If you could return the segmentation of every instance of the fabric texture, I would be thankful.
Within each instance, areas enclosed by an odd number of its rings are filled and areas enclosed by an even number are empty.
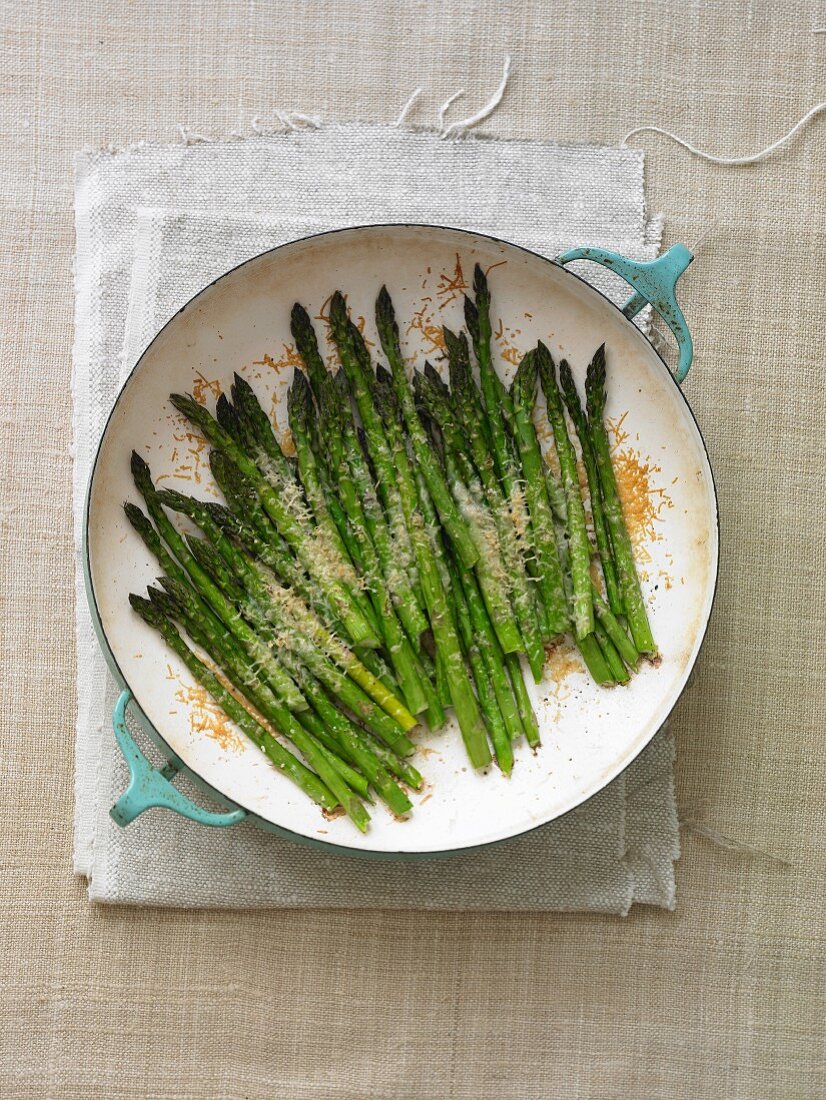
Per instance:
[[[75,869],[89,878],[91,900],[177,905],[541,909],[591,909],[625,914],[635,899],[672,908],[675,897],[673,862],[679,851],[672,776],[673,746],[666,734],[605,792],[565,819],[510,843],[460,858],[403,864],[331,857],[279,840],[248,825],[228,830],[204,830],[170,814],[153,814],[121,831],[107,813],[129,778],[108,722],[118,691],[108,675],[84,597],[82,534],[85,491],[98,438],[120,385],[158,329],[205,284],[236,264],[278,243],[338,225],[409,219],[476,227],[554,256],[577,240],[607,246],[644,260],[656,256],[663,220],[646,218],[641,153],[604,147],[561,147],[534,142],[440,141],[435,134],[359,125],[190,147],[140,148],[117,156],[89,154],[78,158],[77,331],[75,345],[75,517],[78,652]],[[504,180],[521,175],[537,181],[506,205]],[[622,300],[628,289],[603,277],[603,289]],[[339,182],[343,160],[355,185],[342,194]],[[273,191],[279,194],[278,221],[269,216]],[[170,204],[166,209],[140,207],[146,200]],[[628,784],[649,796],[627,798]],[[470,179],[489,179],[485,188],[467,186]],[[241,211],[258,213],[251,222]]]
[[[93,906],[71,869],[75,692],[71,426],[74,231],[72,155],[80,146],[175,141],[181,123],[211,138],[279,126],[276,108],[391,123],[416,86],[424,88],[409,121],[435,126],[440,104],[464,87],[447,120],[480,108],[497,85],[506,51],[514,58],[510,85],[484,130],[498,137],[615,144],[642,122],[660,124],[719,154],[749,153],[766,146],[823,97],[826,62],[822,4],[734,0],[711,4],[525,0],[394,3],[160,0],[8,3],[0,7],[0,342],[4,383],[0,414],[0,721],[2,861],[0,1093],[15,1100],[197,1100],[615,1100],[820,1100],[826,1092],[823,956],[826,921],[826,742],[824,738],[823,390],[826,143],[822,118],[767,161],[739,170],[703,164],[658,136],[643,135],[649,203],[667,214],[669,242],[683,240],[698,253],[679,294],[696,342],[696,360],[683,388],[708,444],[721,506],[721,571],[714,616],[693,682],[674,714],[677,801],[684,819],[676,912],[636,905],[625,920],[602,914],[312,910],[234,911]]]

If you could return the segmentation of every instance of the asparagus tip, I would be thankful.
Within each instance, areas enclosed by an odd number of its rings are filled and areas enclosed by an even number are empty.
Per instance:
[[[311,321],[308,313],[304,306],[299,302],[295,302],[292,307],[291,312],[291,327],[294,337],[296,334],[296,327],[303,329],[311,326]]]
[[[288,415],[291,425],[298,420],[298,427],[306,424],[308,417],[311,413],[312,405],[312,391],[306,375],[301,370],[296,370],[293,375],[293,379],[287,394]]]
[[[515,374],[511,387],[512,394],[519,397],[526,403],[532,403],[537,379],[538,369],[535,350],[531,348],[522,358]]]
[[[150,600],[135,593],[130,593],[128,598],[131,606],[148,624],[158,628],[163,620],[163,615],[159,610]]]
[[[223,415],[231,414],[233,410],[229,400],[223,391],[219,396],[216,403],[216,412],[219,418]]]
[[[606,378],[605,347],[603,343],[595,353],[587,370],[585,387],[587,404],[589,415],[593,417],[601,417],[605,404],[605,384]]]
[[[386,286],[383,284],[377,297],[376,304],[378,312],[390,318],[394,313],[393,304]]]
[[[153,488],[150,469],[147,462],[140,456],[136,450],[133,450],[130,459],[130,464],[132,475],[136,485],[142,493],[151,492]]]
[[[559,404],[559,394],[556,376],[556,366],[549,350],[541,340],[536,344],[535,355],[541,384],[547,400]]]
[[[486,275],[480,265],[477,262],[474,267],[474,278],[473,280],[474,292],[478,302],[480,298],[484,300],[489,300],[489,289]]]
[[[347,321],[348,315],[346,301],[342,293],[337,289],[330,298],[330,318],[331,322],[334,326]]]
[[[193,395],[187,394],[172,393],[169,398],[172,405],[195,425],[202,428],[207,421],[212,419],[206,409],[194,399]]]
[[[249,382],[241,376],[238,372],[234,372],[232,388],[232,395],[233,399],[236,403],[241,402],[251,397],[255,400],[252,388]]]
[[[442,326],[442,331],[443,337],[449,355],[459,347],[459,336],[446,326]]]
[[[297,301],[292,307],[290,319],[290,329],[298,351],[311,375],[323,367],[318,348],[318,343],[312,321],[308,311]]]
[[[186,585],[174,578],[164,575],[158,578],[158,582],[163,589],[178,606],[185,606],[188,594]]]
[[[139,507],[130,501],[126,501],[123,505],[124,511],[129,521],[136,530],[140,533],[151,528],[151,524],[148,518]]]
[[[479,333],[479,316],[477,308],[474,302],[466,295],[464,297],[464,309],[465,321],[473,339],[477,341]]]
[[[172,616],[176,610],[176,606],[174,601],[170,595],[162,589],[150,585],[147,589],[148,595],[151,602],[160,613],[167,616]]]
[[[424,366],[424,374],[433,384],[441,386],[444,385],[443,381],[439,373],[429,360],[426,360]]]
[[[213,520],[222,524],[227,518],[230,513],[228,508],[217,501],[208,501],[203,503],[203,507]]]
[[[575,424],[579,427],[582,419],[582,411],[578,392],[571,368],[564,358],[559,365],[559,373],[560,387],[567,407]]]

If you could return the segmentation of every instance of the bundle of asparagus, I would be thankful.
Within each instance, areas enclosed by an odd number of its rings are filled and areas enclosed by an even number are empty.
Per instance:
[[[340,366],[328,372],[308,312],[296,303],[290,325],[305,371],[296,370],[287,400],[294,455],[286,455],[250,385],[236,374],[229,396],[219,397],[214,415],[190,396],[172,394],[171,401],[211,444],[210,467],[227,503],[207,502],[156,486],[146,462],[133,451],[132,472],[149,514],[127,502],[125,513],[162,569],[159,585],[129,599],[136,612],[159,633],[220,707],[272,762],[326,812],[342,808],[362,832],[368,828],[371,791],[399,817],[412,809],[407,790],[423,786],[408,735],[423,714],[432,729],[440,728],[452,706],[472,767],[485,768],[494,758],[505,775],[512,771],[517,740],[539,746],[539,731],[523,679],[521,655],[539,683],[548,647],[570,631],[593,679],[603,685],[625,684],[642,654],[656,654],[613,471],[605,422],[605,355],[601,347],[588,368],[584,409],[567,362],[556,366],[543,343],[525,355],[508,389],[493,366],[490,297],[486,276],[476,266],[473,298],[464,301],[468,335],[444,329],[449,385],[429,362],[409,379],[392,302],[384,287],[376,302],[376,323],[387,368],[376,363],[340,292],[331,298],[329,328]],[[544,390],[560,475],[543,459],[534,422],[537,384]],[[594,542],[592,546],[566,408],[578,441],[588,485]],[[200,534],[182,534],[168,513],[188,516]],[[471,366],[471,346],[479,375],[478,386]]]

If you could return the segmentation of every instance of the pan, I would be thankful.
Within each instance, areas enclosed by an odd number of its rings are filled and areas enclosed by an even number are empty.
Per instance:
[[[507,242],[467,231],[422,225],[384,225],[343,229],[290,243],[251,259],[207,286],[164,326],[141,357],[118,396],[100,442],[88,489],[84,529],[86,584],[91,614],[109,666],[122,691],[114,713],[114,732],[130,768],[130,785],[111,811],[115,822],[124,826],[149,807],[165,807],[203,825],[225,827],[246,819],[288,838],[344,853],[389,858],[445,856],[511,838],[556,819],[589,799],[627,767],[668,719],[694,667],[711,612],[717,577],[718,517],[714,481],[703,438],[680,387],[692,361],[691,339],[674,295],[675,283],[693,257],[681,244],[646,265],[597,248],[578,248],[552,261]],[[542,338],[556,357],[568,358],[580,388],[594,348],[605,342],[609,376],[607,414],[625,509],[661,661],[643,665],[627,686],[608,690],[591,682],[572,645],[560,644],[550,655],[541,684],[529,684],[543,739],[539,752],[520,752],[511,777],[471,769],[455,726],[417,733],[416,765],[426,778],[409,817],[401,821],[377,808],[366,835],[342,817],[329,820],[204,699],[180,662],[130,608],[127,594],[145,589],[159,571],[121,510],[124,500],[137,499],[128,462],[133,448],[145,457],[162,486],[217,498],[202,439],[192,434],[168,401],[170,391],[192,392],[211,403],[239,371],[253,386],[282,434],[286,427],[286,395],[297,359],[289,330],[290,309],[296,298],[321,319],[331,290],[342,288],[368,339],[379,343],[370,319],[377,289],[386,283],[401,319],[406,353],[413,361],[439,357],[440,326],[462,327],[462,295],[476,262],[488,272],[493,298],[497,370],[509,382],[521,354]],[[574,260],[593,260],[630,282],[634,293],[623,310],[565,266]],[[648,303],[660,313],[677,338],[681,360],[674,374],[632,319]],[[127,710],[160,749],[167,763],[157,768],[148,761],[126,723]],[[179,772],[189,776],[219,809],[207,809],[173,784]]]

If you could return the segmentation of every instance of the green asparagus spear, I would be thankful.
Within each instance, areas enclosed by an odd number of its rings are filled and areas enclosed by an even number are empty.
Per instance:
[[[522,669],[521,661],[518,654],[507,654],[504,658],[504,662],[507,669],[516,699],[522,724],[528,744],[534,749],[540,745],[540,734],[537,720],[527,689]]]
[[[514,761],[510,735],[502,713],[481,651],[480,638],[474,631],[469,607],[465,599],[457,567],[453,572],[453,588],[457,622],[464,652],[471,669],[481,710],[489,731],[497,761],[504,775],[510,775]]]
[[[311,389],[304,374],[300,371],[295,371],[287,395],[288,417],[296,452],[297,462],[301,484],[318,526],[323,527],[331,541],[344,561],[348,563],[348,573],[351,569],[348,560],[348,550],[344,543],[340,532],[333,520],[327,498],[324,494],[318,460],[312,444],[312,433],[311,421],[315,414]],[[353,575],[351,583],[356,582]]]
[[[309,738],[309,744],[336,772],[351,790],[364,797],[368,797],[369,785],[368,780],[342,758],[340,745],[309,707],[296,716],[286,712],[283,701],[264,679],[259,669],[250,663],[231,635],[217,627],[212,616],[202,614],[197,598],[188,586],[165,576],[158,579],[163,591],[149,587],[150,600],[169,618],[176,618],[184,627],[194,642],[204,650],[254,708],[298,747],[301,739]],[[300,669],[304,680],[307,675]]]
[[[246,590],[243,606],[245,613],[269,616],[284,633],[283,642],[298,653],[303,661],[311,663],[312,671],[323,679],[366,722],[386,731],[387,736],[398,736],[399,730],[411,730],[417,723],[416,719],[397,698],[387,691],[345,645],[328,632],[311,610],[296,596],[279,584],[275,575],[267,575],[266,568],[247,557],[235,547],[212,519],[207,508],[200,502],[175,491],[165,490],[157,495],[166,506],[185,513],[200,526]],[[376,703],[398,728],[393,730],[376,710]],[[352,686],[332,666],[335,661],[354,682]]]
[[[639,655],[633,643],[629,638],[620,622],[614,615],[609,607],[602,598],[599,592],[594,587],[593,594],[594,609],[596,617],[626,663],[632,671],[637,666]]]
[[[376,467],[379,472],[379,490],[383,488],[387,515],[383,513],[366,457],[367,453],[376,461],[366,434],[358,431],[349,413],[349,391],[345,373],[341,371],[335,376],[333,384],[340,408],[345,403],[345,412],[338,417],[343,443],[343,453],[341,458],[340,479],[352,478],[355,491],[362,504],[366,529],[376,551],[387,588],[391,595],[400,621],[417,654],[421,654],[421,636],[428,628],[423,599],[414,580],[415,562],[397,485],[387,486],[383,450]],[[385,455],[389,462],[389,449]]]
[[[590,634],[575,642],[589,672],[596,683],[606,685],[614,683],[613,677],[594,634]],[[570,567],[570,559],[568,537],[564,524],[561,520],[555,527],[558,552],[563,572],[563,580],[569,611],[573,608],[573,585]],[[591,581],[592,600],[598,595],[596,588]]]
[[[178,562],[174,560],[164,546],[160,537],[147,516],[133,502],[125,502],[123,506],[125,513],[131,524],[149,550],[158,561],[166,574],[185,584],[189,584],[188,574]]]
[[[490,425],[493,454],[500,477],[504,477],[505,472],[511,460],[511,455],[507,437],[506,426],[512,422],[513,409],[509,393],[493,367],[491,349],[490,294],[486,276],[478,264],[474,268],[474,285],[475,303],[465,296],[465,321],[472,340],[479,370],[481,391],[485,410]]]
[[[577,432],[587,477],[595,537],[610,608],[615,615],[623,615],[623,606],[618,584],[614,558],[604,510],[596,459],[586,416],[582,407],[570,367],[566,361],[562,361],[559,368],[560,386],[569,414]]]
[[[486,414],[481,394],[473,378],[470,362],[470,352],[466,334],[462,332],[457,335],[445,326],[442,330],[448,355],[448,363],[450,388],[455,401],[460,394],[466,403],[463,407],[468,416],[465,426],[468,430],[471,422],[483,433],[486,448],[489,454],[493,456],[493,436],[490,422]]]
[[[380,541],[381,531],[375,526],[371,533],[383,565],[390,590],[399,601],[399,614],[412,643],[418,648],[421,634],[427,627],[424,617],[417,614],[418,607],[405,597],[411,592],[407,569],[413,558],[411,538],[405,522],[394,471],[381,421],[373,405],[370,379],[365,371],[354,346],[345,304],[341,295],[334,295],[331,301],[331,329],[343,369],[341,384],[346,380],[359,412],[370,457],[375,468],[379,492],[385,509],[390,542]],[[355,477],[357,471],[357,459],[354,455],[352,470]],[[345,424],[347,432],[356,430]],[[311,334],[305,334],[307,344]]]
[[[657,649],[650,627],[634,560],[633,549],[624,518],[611,457],[610,445],[604,421],[606,397],[605,392],[606,371],[604,344],[596,352],[588,369],[586,379],[586,394],[589,432],[593,445],[605,509],[605,513],[617,568],[617,577],[624,610],[636,648],[641,653],[656,655]]]
[[[282,478],[289,478],[291,471],[290,465],[277,440],[271,420],[262,407],[250,384],[236,372],[230,392],[238,420],[250,447],[253,452],[253,440],[261,448],[275,466]]]
[[[351,555],[352,546],[345,545],[341,527],[334,519],[331,509],[336,508],[338,521],[346,529],[347,525],[338,499],[332,496],[328,499],[324,492],[318,461],[311,442],[312,432],[310,421],[314,414],[312,395],[308,382],[302,372],[296,370],[288,394],[288,414],[294,442],[300,479],[306,497],[314,514],[317,525],[323,530],[330,544],[335,547],[342,564],[342,574],[353,602],[377,635],[381,635],[381,626],[363,593],[359,591],[357,577],[352,565],[353,561],[359,561]]]
[[[308,375],[316,398],[320,400],[329,379],[328,370],[321,356],[310,316],[300,303],[295,303],[292,308],[291,317],[291,330],[296,346]]]
[[[468,754],[474,767],[485,767],[491,760],[486,731],[463,659],[461,647],[450,606],[449,597],[429,533],[437,530],[437,518],[423,479],[413,469],[403,443],[401,432],[401,410],[396,406],[392,410],[387,407],[385,425],[390,443],[406,522],[411,535],[417,564],[437,651],[437,668],[440,663]]]
[[[503,510],[496,485],[490,495],[478,478],[478,471],[465,452],[465,441],[452,419],[450,409],[428,383],[426,376],[416,375],[417,397],[442,432],[445,445],[443,460],[453,492],[469,525],[478,553],[476,571],[488,611],[501,645],[506,652],[514,652],[525,648],[511,603],[515,577],[520,568]],[[489,458],[474,427],[466,435],[473,455]],[[487,490],[492,487],[488,477],[495,477],[492,466],[488,472]]]
[[[133,450],[131,462],[133,477],[162,538],[184,568],[193,586],[222,622],[238,639],[253,660],[260,663],[270,681],[292,710],[306,709],[306,703],[296,686],[245,622],[237,610],[200,567],[188,549],[183,539],[166,515],[153,485],[148,464]]]
[[[186,644],[169,619],[164,616],[151,601],[132,594],[129,601],[146,623],[158,631],[173,651],[179,656],[195,679],[202,684],[223,710],[254,743],[258,745],[276,767],[290,777],[304,792],[325,809],[333,810],[340,801],[361,831],[366,831],[369,816],[363,806],[351,794],[325,760],[310,745],[309,739],[305,739],[302,747],[297,746],[306,759],[313,758],[312,762],[319,774],[314,774],[278,742],[232,695]],[[283,711],[285,720],[289,712]]]
[[[225,592],[231,600],[236,601],[244,594],[237,582],[221,556],[207,540],[186,533],[184,539],[188,549],[197,563],[217,586]]]
[[[514,449],[508,434],[508,427],[515,435],[514,412],[511,395],[493,368],[491,349],[490,294],[485,274],[477,263],[474,273],[475,304],[465,299],[466,322],[470,331],[479,368],[483,405],[488,423],[493,461],[517,538],[525,556],[528,575],[537,579],[541,571],[535,566],[532,528]],[[515,600],[527,653],[535,679],[540,680],[542,671],[541,638],[540,624],[550,628],[541,589],[533,588],[531,603],[535,606],[520,608],[520,601],[525,604],[526,596],[517,589]]]
[[[595,637],[614,681],[622,684],[627,683],[630,678],[618,650],[603,627],[598,618],[595,622]]]
[[[383,349],[389,363],[396,395],[402,410],[408,435],[417,463],[442,524],[447,532],[464,566],[470,568],[477,562],[479,554],[464,519],[437,463],[416,409],[412,391],[408,381],[399,341],[399,332],[392,303],[386,287],[382,287],[376,303],[376,321]]]
[[[365,506],[357,490],[348,462],[348,453],[353,443],[352,437],[346,439],[348,426],[352,429],[349,393],[342,390],[335,377],[329,373],[321,357],[310,317],[301,305],[297,303],[292,308],[291,329],[304,365],[319,412],[316,437],[326,454],[330,478],[340,497],[328,493],[327,504],[340,503],[341,518],[334,516],[344,537],[345,525],[352,535],[377,612],[383,620],[388,617],[386,598],[389,593],[382,571],[382,563],[365,516]],[[408,670],[408,684],[414,703],[411,709],[420,710],[421,686],[412,681]],[[402,644],[397,641],[395,628],[391,625],[392,638],[385,639],[392,654]],[[411,622],[411,632],[418,636],[427,626],[422,618]],[[409,598],[409,586],[405,583],[398,598],[403,601]],[[401,580],[401,571],[396,567],[396,580]]]
[[[395,783],[372,747],[367,744],[354,723],[334,705],[319,685],[308,678],[305,687],[308,699],[327,729],[331,731],[340,745],[346,758],[363,773],[392,812],[400,816],[406,814],[412,807],[410,800],[402,789]]]
[[[458,578],[468,611],[474,635],[510,740],[516,740],[524,731],[518,701],[509,677],[505,660],[486,610],[476,579],[472,571],[463,570],[458,562],[454,562]],[[520,685],[523,678],[519,669]]]
[[[605,686],[615,683],[614,677],[594,633],[591,633],[578,641],[577,645],[592,679],[598,684]]]
[[[415,475],[419,507],[422,520],[421,537],[427,540],[431,553],[423,577],[423,581],[435,639],[450,694],[468,756],[474,767],[485,767],[490,763],[491,755],[485,728],[462,654],[453,608],[451,582],[444,554],[440,553],[438,520],[435,506],[429,496],[424,476],[420,470],[416,470]],[[453,547],[458,559],[458,548]]]
[[[364,573],[376,613],[379,618],[389,654],[409,710],[416,715],[428,709],[434,696],[434,689],[410,640],[405,634],[382,565],[382,560],[399,575],[400,567],[391,565],[393,558],[385,522],[366,470],[360,469],[361,493],[350,464],[357,466],[362,456],[357,438],[343,427],[342,420],[349,420],[349,400],[341,403],[338,386],[329,375],[319,381],[321,425],[342,506],[360,551],[364,566]],[[418,605],[407,576],[395,576],[401,602],[410,602],[408,621],[420,635],[426,623],[419,615]],[[376,549],[376,540],[382,546],[382,554]],[[367,517],[367,510],[371,511],[371,522]]]
[[[476,507],[472,510],[465,503],[465,514],[469,516],[473,533],[479,539],[480,557],[480,579],[486,579],[483,572],[486,556],[492,550],[500,553],[520,634],[536,680],[541,679],[544,662],[544,651],[541,633],[536,618],[534,599],[524,565],[520,540],[509,503],[505,498],[496,475],[492,459],[475,424],[471,423],[467,438],[476,468],[476,472],[464,453],[467,445],[457,424],[452,417],[452,410],[434,383],[433,374],[416,375],[416,391],[428,412],[440,428],[447,448],[446,467],[455,490],[461,491],[462,481],[468,484],[471,499],[476,497]],[[477,534],[481,495],[484,499],[496,530],[493,540]],[[482,494],[473,491],[477,471],[481,482]],[[498,614],[500,610],[491,603],[491,615]],[[485,583],[485,591],[489,598],[495,594],[489,592]]]
[[[548,417],[553,431],[566,501],[567,527],[570,543],[570,566],[573,585],[572,613],[576,637],[579,642],[593,632],[594,622],[590,568],[590,547],[583,504],[580,490],[575,451],[570,441],[565,421],[563,404],[557,383],[555,367],[548,349],[540,341],[536,349],[536,360],[547,405]]]
[[[313,527],[303,514],[300,503],[287,495],[295,488],[284,482],[281,493],[277,492],[242,449],[205,409],[190,397],[173,393],[170,397],[172,404],[200,429],[211,444],[226,453],[255,487],[265,510],[309,574],[316,578],[330,599],[354,644],[375,647],[380,643],[370,626],[356,607],[346,585],[340,576],[341,560],[322,533]]]
[[[511,390],[514,432],[521,461],[527,502],[531,520],[534,548],[536,553],[540,586],[546,611],[548,632],[550,636],[563,633],[569,626],[561,569],[557,552],[552,516],[544,475],[542,458],[532,417],[538,369],[534,352],[529,352],[522,360],[514,378]]]

